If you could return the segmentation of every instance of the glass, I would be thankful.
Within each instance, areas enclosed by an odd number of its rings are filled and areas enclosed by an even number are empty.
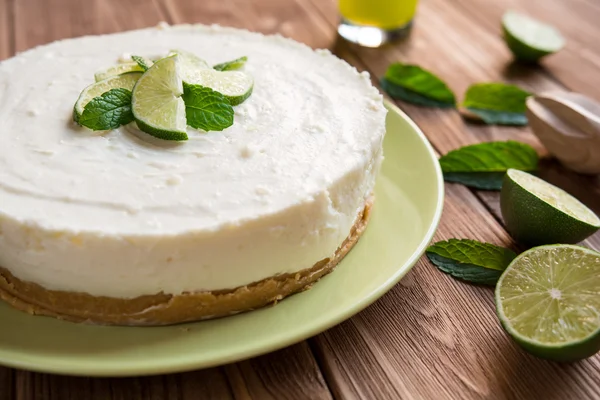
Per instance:
[[[338,28],[338,33],[346,40],[368,47],[378,47],[385,43],[408,35],[415,13],[418,0],[339,0],[339,8],[342,19]]]

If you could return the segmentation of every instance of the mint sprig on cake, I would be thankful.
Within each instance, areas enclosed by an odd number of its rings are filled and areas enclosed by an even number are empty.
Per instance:
[[[187,126],[204,131],[221,131],[233,125],[234,112],[232,107],[241,104],[252,94],[254,78],[244,71],[239,71],[247,61],[247,57],[243,57],[211,67],[203,60],[194,54],[180,50],[171,50],[167,57],[154,61],[145,57],[134,55],[131,62],[112,66],[95,74],[95,83],[85,88],[79,97],[74,107],[73,118],[76,123],[93,130],[110,130],[135,121],[140,130],[160,139],[180,141],[188,139]]]

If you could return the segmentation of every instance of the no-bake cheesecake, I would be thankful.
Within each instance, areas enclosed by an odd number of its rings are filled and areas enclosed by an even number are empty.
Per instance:
[[[32,49],[0,63],[0,298],[27,312],[75,321],[127,325],[161,325],[223,316],[264,306],[306,288],[332,269],[357,241],[366,226],[373,201],[373,189],[381,162],[386,112],[380,95],[367,76],[325,50],[314,50],[289,39],[216,26],[187,26],[159,27],[116,34],[69,39]],[[235,107],[234,124],[221,131],[206,132],[187,127],[187,142],[164,141],[140,132],[133,123],[109,131],[93,132],[72,122],[73,104],[81,89],[93,82],[95,72],[115,63],[118,58],[133,52],[151,57],[168,54],[175,47],[203,57],[211,66],[244,55],[248,60],[243,70],[254,78],[252,95]]]

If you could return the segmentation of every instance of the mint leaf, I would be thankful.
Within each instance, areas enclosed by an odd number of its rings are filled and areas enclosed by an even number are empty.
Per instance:
[[[491,190],[499,190],[502,185],[502,178],[505,172],[511,168],[526,171],[536,170],[539,158],[537,153],[530,145],[514,141],[492,142],[466,146],[452,151],[441,157],[439,161],[446,181],[461,183],[465,185],[477,188]]]
[[[187,84],[184,81],[184,93],[182,97],[186,107],[186,112],[187,124],[194,128],[206,131],[221,131],[233,124],[234,111],[228,100],[222,94],[204,86]]]
[[[133,61],[135,61],[142,69],[144,71],[148,70],[153,64],[154,63],[150,60],[144,57],[133,55],[131,57]]]
[[[116,88],[108,91],[99,96],[94,98],[85,106],[82,114],[78,121],[80,125],[87,127],[93,130],[104,130],[115,129],[122,125],[132,122],[134,119],[131,109],[131,103],[132,91],[122,88]]]
[[[239,69],[243,67],[247,61],[247,57],[243,56],[234,60],[214,65],[213,69],[220,71],[224,71],[235,70]]]
[[[428,107],[449,108],[454,107],[454,104],[442,102],[428,98],[424,96],[409,90],[390,82],[383,77],[380,81],[381,88],[391,97],[395,99],[399,99],[407,102],[413,104]]]
[[[398,63],[390,65],[381,81],[382,88],[393,98],[400,99],[415,104],[436,107],[454,107],[456,102],[454,94],[443,81],[432,73],[418,66]]]
[[[526,100],[531,94],[525,91],[517,86],[500,83],[483,83],[471,85],[467,90],[462,106],[468,111],[465,115],[465,117],[478,119],[488,124],[509,125],[526,125],[528,121],[525,114],[526,108]]]
[[[465,239],[460,240],[456,239],[449,239],[451,240],[437,242],[427,248],[426,254],[430,261],[442,271],[456,278],[473,283],[494,286],[504,270],[517,255],[511,250],[491,244]]]

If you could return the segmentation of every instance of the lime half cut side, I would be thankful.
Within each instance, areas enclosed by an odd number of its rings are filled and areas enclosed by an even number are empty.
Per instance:
[[[533,175],[519,170],[509,169],[505,175],[501,192],[501,210],[507,229],[517,241],[532,246],[537,245],[559,243],[577,243],[591,235],[600,229],[600,219],[595,213],[574,197],[563,190]]]
[[[573,361],[589,357],[600,350],[600,253],[583,247],[571,245],[547,245],[531,249],[518,256],[507,268],[498,281],[495,293],[497,312],[503,327],[511,337],[527,351],[537,356],[558,361]]]
[[[128,63],[124,63],[115,65],[108,68],[104,70],[97,72],[94,76],[96,82],[115,76],[131,72],[143,72],[142,68],[135,62],[130,62]]]
[[[183,92],[183,85],[179,69],[178,56],[174,55],[160,60],[153,64],[140,78],[133,89],[132,98],[132,111],[138,127],[143,131],[155,137],[166,140],[187,140],[185,104],[181,96]]]
[[[565,45],[565,40],[556,28],[514,11],[508,11],[503,15],[502,22],[503,31],[506,43],[517,59],[529,62],[536,62],[542,57],[560,50]]]
[[[194,70],[187,70],[183,71],[183,79],[186,83],[200,85],[210,88],[222,94],[229,101],[232,106],[239,105],[244,101],[252,94],[254,83],[252,76],[247,73],[240,71],[219,71],[211,69],[196,69]]]
[[[128,72],[120,75],[113,76],[90,85],[85,88],[81,93],[74,107],[74,120],[77,122],[81,116],[86,105],[94,98],[100,96],[104,93],[109,91],[112,89],[122,88],[132,90],[137,81],[142,77],[142,72]]]

